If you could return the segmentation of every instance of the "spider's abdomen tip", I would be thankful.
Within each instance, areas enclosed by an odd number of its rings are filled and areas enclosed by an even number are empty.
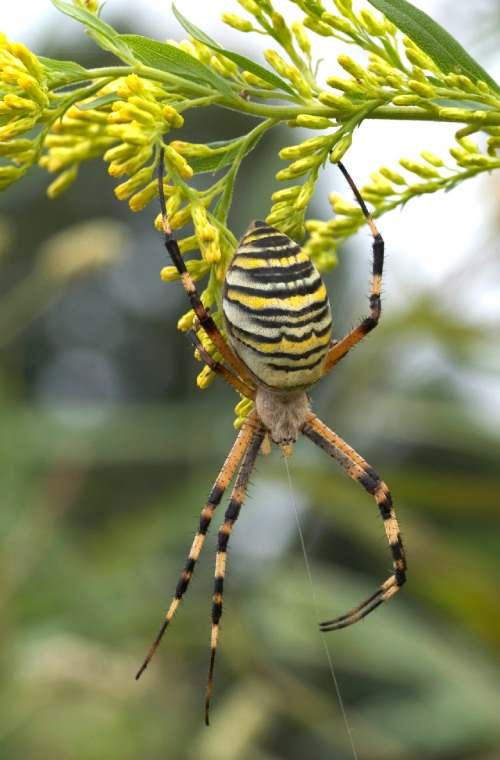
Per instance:
[[[294,447],[294,442],[288,443],[283,443],[283,442],[279,444],[281,450],[284,456],[287,458],[291,457],[293,455]]]

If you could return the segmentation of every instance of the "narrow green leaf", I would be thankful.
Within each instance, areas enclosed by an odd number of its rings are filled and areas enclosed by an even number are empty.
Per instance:
[[[126,44],[136,59],[145,65],[181,77],[197,84],[204,83],[208,84],[224,95],[233,96],[233,91],[227,82],[207,66],[181,49],[171,45],[153,40],[137,35],[121,35],[116,38]]]
[[[250,72],[278,88],[287,92],[292,95],[296,95],[293,89],[282,79],[273,72],[238,53],[226,50],[204,32],[189,21],[172,5],[173,12],[179,22],[183,27],[193,38],[206,45],[213,50],[219,52],[245,70]]]
[[[51,0],[52,4],[61,12],[65,14],[85,25],[93,38],[102,48],[110,51],[126,59],[127,47],[120,44],[116,31],[109,25],[103,21],[96,15],[79,6],[67,3],[62,0]]]
[[[405,0],[369,0],[370,4],[385,15],[393,24],[425,52],[439,67],[446,74],[450,73],[467,75],[473,82],[481,80],[487,83],[495,92],[500,93],[500,87],[484,69],[480,66],[452,36],[429,16]]]
[[[60,61],[48,58],[42,56],[38,56],[38,59],[44,68],[48,70],[49,76],[52,74],[65,77],[82,79],[83,78],[90,78],[86,69],[75,62],[69,61]]]
[[[198,157],[188,157],[189,164],[197,174],[211,172],[215,172],[223,168],[227,165],[232,164],[241,148],[242,138],[237,138],[230,140],[207,143],[207,147],[216,150],[227,147],[227,149],[210,156]],[[245,153],[246,156],[256,145],[253,141],[246,146]]]

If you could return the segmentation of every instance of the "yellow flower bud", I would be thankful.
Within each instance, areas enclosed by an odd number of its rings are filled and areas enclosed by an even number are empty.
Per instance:
[[[233,28],[239,31],[244,32],[250,32],[253,30],[253,26],[251,22],[236,15],[232,13],[223,13],[221,18],[224,23]]]
[[[288,65],[280,55],[276,51],[269,49],[264,51],[264,56],[266,60],[275,70],[279,74],[285,78]]]
[[[438,178],[440,177],[439,173],[435,167],[415,162],[408,159],[403,158],[399,160],[401,166],[411,172],[424,179]]]
[[[427,151],[421,151],[420,156],[426,161],[432,165],[436,167],[443,167],[444,163],[439,157],[432,153]]]
[[[307,57],[309,57],[311,49],[311,43],[303,25],[299,21],[294,21],[291,26],[292,31],[296,39],[300,49],[304,52]]]
[[[337,60],[340,66],[356,80],[365,80],[367,77],[367,72],[363,68],[347,55],[342,54],[338,56]]]
[[[408,81],[408,87],[419,95],[424,98],[432,98],[436,96],[435,90],[428,84],[413,79]]]
[[[329,119],[325,117],[309,115],[310,114],[301,114],[296,117],[296,121],[298,125],[306,128],[313,129],[327,129],[333,126],[333,122]]]
[[[358,17],[362,26],[371,35],[377,37],[384,37],[386,33],[385,25],[383,21],[377,19],[372,12],[367,9],[361,9]]]
[[[193,170],[183,156],[182,156],[173,148],[168,144],[165,148],[165,159],[167,163],[171,163],[182,179],[190,179],[193,175]]]
[[[47,189],[47,196],[52,199],[56,198],[58,196],[63,192],[73,183],[77,176],[78,172],[78,167],[73,167],[60,173],[55,180],[51,183]]]
[[[332,14],[327,12],[324,12],[321,17],[322,22],[326,23],[329,26],[338,31],[348,34],[352,33],[353,29],[352,25],[346,19]]]

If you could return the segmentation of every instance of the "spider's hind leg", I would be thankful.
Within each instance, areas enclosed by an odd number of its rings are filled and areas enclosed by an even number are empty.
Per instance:
[[[255,412],[251,412],[240,432],[222,468],[205,505],[200,515],[198,528],[182,573],[177,584],[174,596],[161,627],[148,653],[136,675],[136,679],[139,679],[153,657],[164,634],[178,608],[181,601],[188,588],[215,510],[219,504],[232,479],[240,461],[244,455],[255,432]]]
[[[402,541],[396,516],[393,507],[392,497],[387,486],[361,456],[311,413],[301,428],[302,433],[338,462],[348,475],[360,484],[366,491],[374,496],[382,516],[392,558],[394,574],[380,586],[377,591],[346,614],[320,624],[321,631],[326,632],[346,627],[362,619],[397,592],[406,580],[406,560]]]

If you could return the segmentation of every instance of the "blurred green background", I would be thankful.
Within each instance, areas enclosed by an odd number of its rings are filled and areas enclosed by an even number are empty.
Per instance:
[[[197,391],[194,379],[200,368],[175,323],[187,307],[180,286],[159,281],[166,254],[152,224],[153,207],[134,217],[113,195],[113,181],[98,162],[85,168],[76,186],[54,203],[45,199],[46,175],[36,171],[0,197],[1,490],[0,495],[1,546],[0,753],[5,760],[183,759],[252,760],[351,758],[353,754],[317,622],[344,612],[370,594],[390,572],[389,553],[374,501],[308,442],[300,441],[290,465],[294,496],[313,578],[312,595],[282,456],[261,457],[231,547],[210,730],[203,725],[203,703],[208,662],[215,528],[207,544],[193,584],[154,661],[138,683],[133,678],[161,622],[192,539],[200,509],[235,436],[232,426],[235,394],[218,381],[206,392]],[[462,219],[481,220],[480,231],[439,277],[421,280],[402,246],[391,244],[391,219],[382,221],[389,252],[383,319],[378,330],[313,391],[315,411],[375,467],[391,487],[408,552],[409,580],[403,591],[363,623],[326,637],[356,750],[364,760],[429,758],[494,760],[500,753],[498,666],[500,635],[498,611],[500,452],[499,348],[500,299],[498,177],[482,179],[473,207],[458,192],[454,214],[444,214],[439,225],[452,228]],[[340,266],[328,277],[338,338],[367,311],[370,236],[365,231],[341,252]],[[264,216],[279,165],[275,150],[291,137],[275,134],[242,169],[231,222],[238,236],[252,218]],[[224,139],[248,128],[238,116],[204,111],[203,124],[187,126],[181,139]],[[421,256],[439,259],[428,214],[442,199],[420,200],[420,226],[408,228],[408,239],[421,238]],[[89,255],[116,258],[114,265],[71,272],[67,265]],[[125,18],[115,22],[122,31],[146,31]],[[342,187],[332,171],[323,192]],[[75,54],[81,62],[91,62],[91,47]],[[46,40],[36,51],[58,55]],[[311,216],[328,213],[323,200]],[[86,41],[76,26],[74,46]]]

